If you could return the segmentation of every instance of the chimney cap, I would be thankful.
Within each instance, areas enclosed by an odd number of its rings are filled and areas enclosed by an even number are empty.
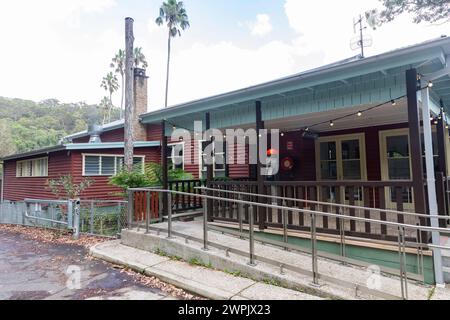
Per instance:
[[[139,77],[148,78],[148,76],[146,74],[146,69],[140,68],[134,68],[134,73],[135,77]]]

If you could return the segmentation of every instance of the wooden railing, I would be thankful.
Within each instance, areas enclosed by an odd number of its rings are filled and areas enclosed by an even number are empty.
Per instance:
[[[266,181],[262,192],[258,192],[258,184],[254,181],[229,181],[227,182],[212,182],[207,185],[211,188],[280,197],[285,199],[273,199],[254,196],[241,196],[243,200],[251,201],[268,202],[279,205],[285,205],[289,207],[311,209],[343,215],[356,216],[416,225],[429,225],[428,219],[420,218],[413,215],[393,213],[388,209],[406,212],[414,212],[412,181],[395,181],[391,182],[377,181],[284,181],[275,182]],[[335,218],[323,217],[317,224],[317,230],[323,233],[339,235],[343,229],[346,235],[351,236],[396,241],[398,231],[384,225],[351,221],[343,222]],[[219,221],[238,222],[237,206],[227,201],[213,200],[212,219]],[[268,209],[255,212],[254,220],[261,228],[272,227],[282,227],[282,211]],[[288,227],[293,230],[310,231],[311,226],[309,216],[298,212],[288,212]],[[238,198],[238,195],[214,192],[217,196]],[[417,240],[422,236],[415,234],[407,234],[409,239]],[[244,208],[244,222],[248,221],[248,208]],[[348,207],[336,206],[332,204],[350,205]],[[373,208],[382,209],[387,209],[385,213],[383,210],[373,210]]]
[[[179,181],[169,181],[169,190],[190,193],[194,195],[189,196],[175,194],[172,198],[172,204],[173,212],[183,212],[201,209],[203,207],[201,198],[194,196],[201,193],[196,187],[201,187],[205,185],[203,180],[181,180]]]

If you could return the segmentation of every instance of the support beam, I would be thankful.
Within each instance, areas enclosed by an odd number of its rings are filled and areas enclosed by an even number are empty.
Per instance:
[[[214,169],[212,164],[207,164],[207,168],[206,186],[211,188],[210,184],[214,179]],[[207,219],[209,223],[213,221],[213,200],[211,199],[207,199],[207,211],[208,215]],[[206,113],[205,114],[205,132],[209,132],[207,131],[211,129],[210,113],[208,112]],[[210,137],[212,138],[207,139],[209,143],[208,144],[212,143],[214,138]],[[209,191],[206,193],[210,196],[214,195]],[[203,146],[200,147],[203,148]]]
[[[257,155],[256,176],[258,188],[258,194],[265,194],[264,181],[264,176],[261,174],[262,168],[260,156],[261,142],[261,130],[264,129],[264,123],[262,119],[261,101],[256,101],[255,105],[256,123],[256,132],[258,136],[257,141]],[[259,227],[260,230],[264,230],[266,226],[265,222],[267,213],[266,208],[258,207]],[[266,198],[261,197],[258,202],[264,203],[266,202]]]
[[[432,227],[439,227],[439,220],[432,217],[439,217],[436,193],[436,184],[434,168],[433,154],[432,133],[431,124],[428,118],[430,111],[429,89],[427,88],[422,91],[422,106],[423,124],[424,134],[425,156],[427,183],[428,200],[430,219]],[[442,264],[441,249],[433,249],[433,256],[435,276],[435,280],[437,284],[444,284]],[[438,232],[432,232],[432,244],[439,246],[440,244],[440,236]]]
[[[162,175],[162,186],[164,190],[168,190],[168,174],[167,151],[167,145],[166,126],[166,122],[167,121],[163,120],[161,125],[162,129],[161,134],[161,153]],[[168,215],[168,208],[169,206],[167,193],[163,193],[163,215],[166,216]]]
[[[446,215],[448,211],[447,208],[448,208],[446,184],[444,177],[447,177],[447,147],[448,131],[446,128],[445,116],[443,110],[444,105],[442,99],[440,102],[441,111],[437,126],[437,131],[438,159],[438,168],[436,174],[436,184],[439,215],[441,216]],[[442,220],[438,222],[440,227],[447,227],[446,221]]]
[[[406,71],[407,98],[408,108],[409,129],[410,145],[411,163],[415,209],[416,213],[426,213],[423,174],[423,172],[421,138],[419,113],[417,91],[418,86],[417,83],[417,73],[416,69],[411,69]],[[426,221],[420,221],[423,223]],[[428,123],[429,119],[427,119]]]

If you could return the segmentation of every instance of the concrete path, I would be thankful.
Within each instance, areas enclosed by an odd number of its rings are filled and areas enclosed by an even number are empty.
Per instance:
[[[185,290],[202,296],[210,299],[219,300],[314,300],[321,299],[308,294],[271,285],[232,275],[206,267],[190,265],[191,264],[145,251],[122,245],[119,240],[94,245],[90,251],[92,256],[117,264],[123,265],[150,276],[154,276],[165,282],[169,283]]]
[[[91,259],[87,254],[87,249],[81,246],[54,244],[50,244],[26,238],[21,234],[0,231],[0,300],[79,300],[90,299],[151,300],[174,299],[159,289],[144,285],[136,280],[132,275],[122,272],[106,262]],[[73,277],[69,279],[72,272],[76,272]],[[79,269],[79,279],[76,273]]]
[[[191,256],[198,256],[203,261],[211,263],[218,269],[224,269],[219,266],[227,266],[227,270],[236,270],[252,275],[252,278],[263,279],[270,277],[289,287],[302,288],[308,293],[321,296],[342,299],[401,299],[401,290],[399,278],[383,274],[375,275],[367,268],[341,264],[335,261],[323,258],[318,258],[318,268],[320,275],[320,286],[311,285],[312,280],[311,271],[311,255],[303,253],[288,251],[276,247],[255,242],[255,252],[260,258],[255,268],[248,267],[248,257],[232,253],[226,254],[224,250],[215,248],[211,245],[209,251],[205,252],[201,250],[202,244],[192,240],[187,244],[182,236],[176,236],[168,240],[166,236],[167,222],[151,226],[161,230],[160,234],[152,230],[148,235],[142,230],[123,230],[122,237],[123,244],[151,252],[156,248],[160,248],[166,252],[178,255],[188,260]],[[449,288],[435,288],[412,281],[408,281],[408,299],[413,300],[441,299],[450,300],[450,292]],[[248,252],[249,242],[230,235],[210,231],[208,236],[211,243],[219,244],[243,252]],[[188,235],[197,239],[203,239],[202,221],[184,222],[174,221],[173,230],[179,234]],[[290,270],[286,267],[282,275],[279,266],[263,262],[262,258],[274,260],[285,266],[294,266],[302,270],[301,273]]]

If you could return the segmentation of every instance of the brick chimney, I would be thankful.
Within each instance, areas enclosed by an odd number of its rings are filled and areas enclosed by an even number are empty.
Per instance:
[[[146,141],[147,136],[146,131],[145,125],[141,124],[138,118],[143,114],[147,113],[147,108],[148,104],[147,100],[148,96],[147,87],[147,78],[145,69],[135,68],[134,71],[134,97],[135,101],[134,120],[134,137],[135,141]]]

